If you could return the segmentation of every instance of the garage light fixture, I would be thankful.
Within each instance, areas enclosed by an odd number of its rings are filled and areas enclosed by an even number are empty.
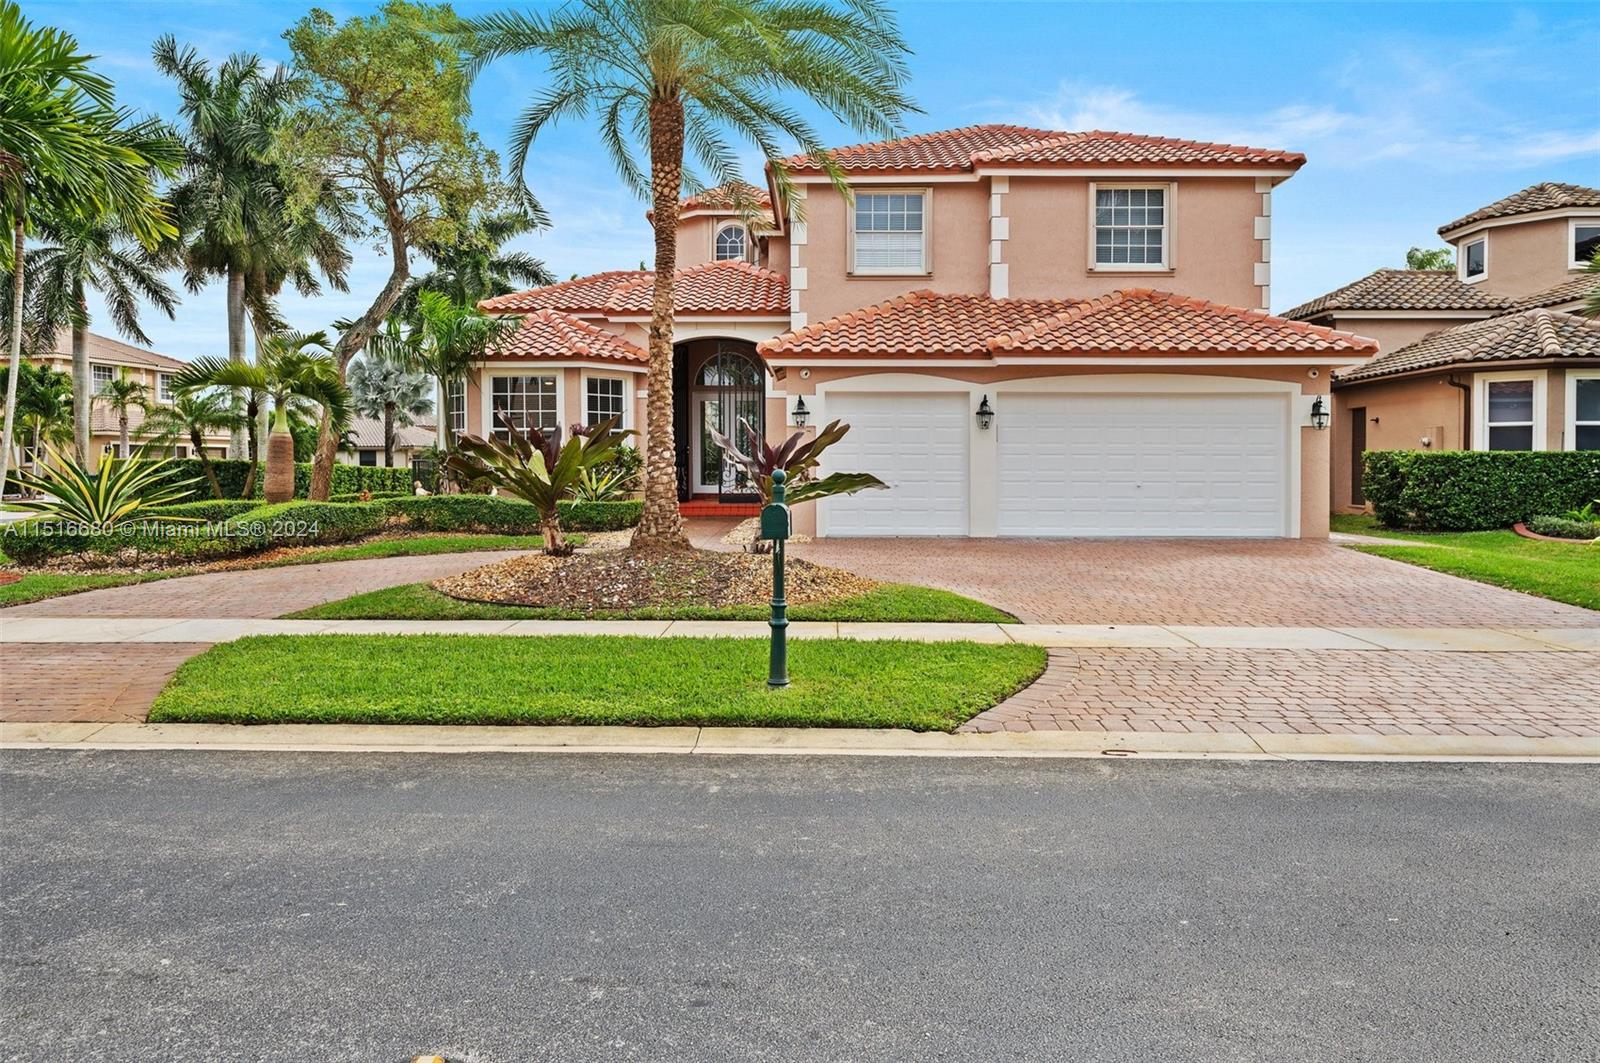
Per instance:
[[[1329,415],[1323,397],[1319,395],[1315,398],[1311,408],[1311,423],[1315,430],[1325,430],[1329,423]]]
[[[804,427],[809,420],[810,412],[806,406],[803,397],[799,397],[792,411],[792,420],[794,425],[798,427]]]
[[[986,395],[984,395],[976,412],[976,418],[979,429],[986,430],[991,427],[994,417],[994,411]]]

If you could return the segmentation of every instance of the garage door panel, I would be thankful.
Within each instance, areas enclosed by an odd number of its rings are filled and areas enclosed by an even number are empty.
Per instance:
[[[967,535],[968,507],[967,396],[963,394],[869,393],[833,393],[827,397],[827,417],[850,424],[850,431],[824,454],[824,471],[872,472],[890,486],[888,490],[872,490],[819,502],[828,536]]]

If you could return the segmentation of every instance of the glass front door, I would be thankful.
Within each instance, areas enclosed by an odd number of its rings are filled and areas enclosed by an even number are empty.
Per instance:
[[[747,479],[734,463],[724,461],[722,450],[715,442],[711,434],[714,430],[733,440],[744,449],[748,448],[749,440],[741,421],[761,430],[761,407],[762,397],[760,393],[721,392],[714,394],[696,394],[694,402],[695,418],[694,490],[699,493],[744,494],[752,491]]]

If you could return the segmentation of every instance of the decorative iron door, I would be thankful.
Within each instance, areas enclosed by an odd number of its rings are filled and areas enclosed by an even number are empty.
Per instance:
[[[710,434],[713,429],[731,439],[744,451],[749,447],[748,434],[743,426],[748,423],[764,440],[764,372],[752,355],[733,343],[723,343],[697,374],[692,399],[695,439],[695,465],[693,475],[696,492],[717,493],[720,499],[753,497],[755,492],[742,471],[726,459]]]

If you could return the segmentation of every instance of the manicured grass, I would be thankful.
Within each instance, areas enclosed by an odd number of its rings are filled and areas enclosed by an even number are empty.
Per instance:
[[[1373,517],[1362,515],[1334,515],[1332,530],[1429,544],[1422,546],[1361,544],[1350,547],[1364,552],[1590,609],[1600,610],[1600,547],[1588,544],[1529,540],[1509,530],[1447,533],[1416,532],[1383,528]]]
[[[53,572],[25,573],[20,580],[0,586],[0,608],[22,604],[83,591],[147,581],[148,574],[57,573]]]
[[[151,722],[288,723],[581,724],[893,727],[947,731],[1032,682],[1046,666],[1044,649],[1017,644],[938,643],[796,640],[790,644],[791,687],[776,691],[766,689],[768,643],[763,639],[468,636],[307,636],[258,636],[216,646],[184,664],[151,708]]]
[[[771,613],[767,606],[696,607],[677,605],[591,613],[555,608],[511,606],[461,601],[443,594],[422,583],[392,587],[339,600],[287,615],[295,619],[673,619],[696,620],[766,620]],[[821,605],[793,605],[787,615],[796,621],[1015,623],[1013,616],[986,604],[943,590],[903,584],[886,584],[867,594]]]

